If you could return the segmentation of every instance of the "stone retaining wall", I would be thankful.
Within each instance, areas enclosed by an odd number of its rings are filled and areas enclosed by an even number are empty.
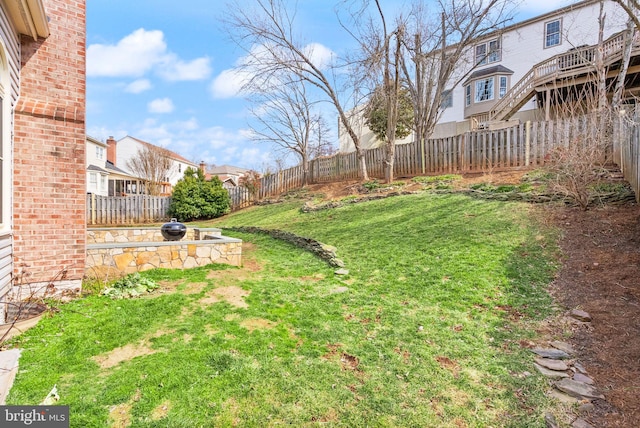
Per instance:
[[[140,227],[138,228],[91,228],[87,230],[87,244],[129,243],[152,242],[166,242],[161,233],[160,227]],[[221,229],[215,228],[188,228],[184,240],[199,240],[211,235],[217,237],[221,237]]]
[[[179,241],[132,243],[126,246],[117,243],[109,244],[92,244],[87,246],[86,276],[99,279],[119,277],[126,274],[157,268],[172,268],[177,269],[190,268],[215,263],[223,263],[237,266],[241,266],[242,240],[224,237],[219,239],[200,241]]]

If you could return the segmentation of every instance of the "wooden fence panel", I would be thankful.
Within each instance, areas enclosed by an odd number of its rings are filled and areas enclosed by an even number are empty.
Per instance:
[[[144,195],[121,197],[115,197],[103,196],[92,194],[87,194],[87,213],[86,218],[88,224],[112,225],[121,224],[128,224],[161,221],[168,219],[168,211],[170,203],[170,197],[156,197]]]

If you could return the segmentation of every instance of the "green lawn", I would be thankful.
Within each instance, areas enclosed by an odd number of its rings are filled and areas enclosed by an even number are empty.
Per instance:
[[[462,196],[421,193],[303,214],[298,201],[249,209],[206,224],[216,226],[255,226],[287,230],[334,246],[350,273],[346,276],[333,275],[335,269],[309,253],[263,235],[228,233],[250,243],[244,254],[244,269],[215,265],[188,271],[156,270],[143,275],[178,290],[150,298],[117,301],[94,295],[62,306],[60,311],[12,342],[23,350],[19,373],[9,398],[11,404],[38,404],[56,383],[62,404],[70,404],[73,427],[102,427],[110,425],[110,410],[135,427],[292,426],[515,427],[544,427],[543,413],[555,405],[544,396],[548,381],[536,375],[522,376],[523,372],[534,372],[531,353],[519,345],[519,340],[534,340],[536,321],[552,314],[551,299],[544,289],[554,274],[557,258],[554,232],[538,228],[528,205],[477,200]],[[115,348],[126,357],[109,362]]]

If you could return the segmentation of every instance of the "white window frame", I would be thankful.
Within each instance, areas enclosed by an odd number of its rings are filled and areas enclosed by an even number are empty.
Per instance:
[[[96,158],[100,160],[103,160],[104,158],[104,148],[99,146],[96,146]]]
[[[443,110],[447,108],[449,108],[453,107],[453,91],[454,90],[450,89],[448,90],[444,90],[442,93],[440,108]]]
[[[499,98],[503,98],[506,94],[508,90],[508,80],[507,76],[498,76],[499,82]]]
[[[465,87],[465,106],[467,106],[467,107],[471,105],[472,96],[471,93],[471,84],[470,84],[466,86]]]
[[[477,45],[475,47],[475,61],[477,65],[483,65],[487,64],[501,61],[501,43],[500,38],[496,38]]]
[[[544,49],[562,45],[562,20],[563,19],[559,18],[554,20],[545,22],[544,27]],[[557,22],[557,31],[549,32],[549,27]]]
[[[89,172],[89,189],[90,191],[95,193],[98,189],[98,179],[97,175],[99,175],[95,172]]]
[[[487,78],[479,79],[474,81],[474,90],[475,88],[474,101],[475,103],[479,103],[493,100],[495,95],[495,81],[493,76]]]

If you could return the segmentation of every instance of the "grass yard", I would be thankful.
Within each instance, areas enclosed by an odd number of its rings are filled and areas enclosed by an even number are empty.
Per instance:
[[[23,349],[19,373],[9,398],[11,404],[38,404],[56,384],[63,404],[70,405],[72,427],[134,426],[141,427],[279,426],[494,427],[545,427],[543,413],[555,405],[544,396],[548,381],[534,373],[532,354],[519,341],[535,340],[535,323],[552,313],[551,300],[545,289],[555,272],[557,257],[554,232],[538,228],[528,205],[477,200],[463,196],[422,193],[351,205],[304,214],[299,201],[249,209],[206,224],[216,226],[256,226],[286,230],[335,246],[350,275],[338,276],[328,264],[309,253],[263,235],[225,233],[245,240],[243,269],[215,265],[186,271],[158,270],[142,274],[161,283],[163,291],[143,298],[120,301],[93,295],[62,306],[58,312],[11,343]]]

